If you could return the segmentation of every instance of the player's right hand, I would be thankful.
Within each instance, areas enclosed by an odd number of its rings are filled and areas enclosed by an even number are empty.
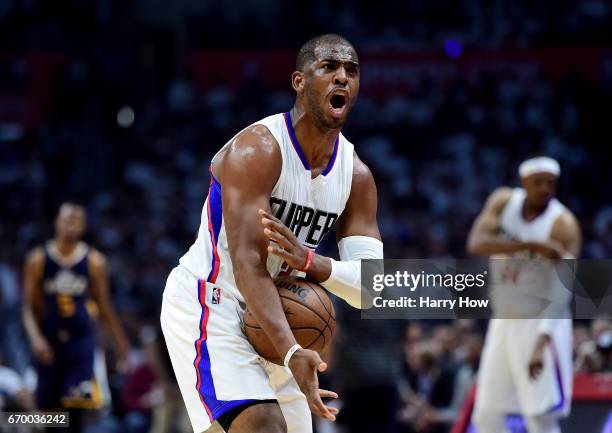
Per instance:
[[[564,254],[564,250],[562,245],[555,241],[549,241],[545,242],[534,242],[531,246],[531,250],[541,255],[546,258],[555,260],[563,258]]]
[[[326,406],[322,401],[322,397],[338,398],[337,394],[331,391],[318,389],[318,371],[324,372],[327,368],[327,364],[323,362],[318,353],[314,351],[306,349],[299,349],[290,357],[289,366],[300,389],[306,397],[310,409],[312,413],[323,418],[331,421],[335,421],[335,416],[339,411],[335,408]]]
[[[40,336],[32,341],[32,350],[35,356],[38,361],[44,364],[51,364],[54,359],[54,354],[53,350],[48,342],[44,337]]]

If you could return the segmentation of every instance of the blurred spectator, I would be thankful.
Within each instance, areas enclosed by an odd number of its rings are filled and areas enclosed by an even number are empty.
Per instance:
[[[579,348],[576,363],[576,371],[588,373],[593,373],[612,372],[612,320],[607,318],[597,318],[591,322],[591,339],[583,342]]]
[[[184,433],[191,432],[192,428],[176,381],[169,356],[163,341],[157,339],[153,344],[152,350],[156,356],[157,362],[153,364],[156,371],[157,383],[164,396],[162,402],[154,407],[152,425],[148,433],[164,433],[169,432]],[[161,329],[158,329],[157,335],[162,336]]]
[[[29,363],[28,347],[24,345],[25,337],[24,330],[21,323],[21,299],[19,279],[19,274],[15,266],[8,262],[4,262],[0,261],[0,316],[2,319],[2,324],[0,327],[0,353],[4,353],[4,361],[5,365],[15,370],[21,375],[25,374]]]
[[[407,341],[405,345],[405,377],[407,385],[402,394],[405,403],[399,414],[399,419],[404,432],[409,433],[423,432],[427,433],[446,432],[458,416],[463,401],[474,382],[482,348],[483,340],[481,333],[473,331],[458,331],[467,324],[458,321],[456,326],[440,325],[433,329],[432,336],[415,341]],[[461,332],[462,338],[458,342],[439,337],[452,334],[457,335]]]
[[[431,339],[432,341],[437,343],[440,349],[439,362],[450,368],[456,367],[458,361],[456,358],[456,352],[460,342],[455,328],[450,325],[439,325],[434,328]]]
[[[442,349],[438,343],[432,340],[417,342],[408,349],[405,373],[411,392],[406,395],[404,408],[400,411],[400,422],[406,426],[405,432],[444,432],[447,427],[437,422],[433,413],[437,409],[449,407],[452,400],[454,377],[457,371],[444,365],[441,358]]]
[[[25,380],[14,370],[3,364],[2,353],[0,353],[0,412],[5,411],[30,411],[34,409],[34,397],[32,392],[28,388]]]
[[[132,432],[166,431],[171,425],[171,420],[156,418],[156,422],[166,424],[163,429],[160,425],[153,427],[154,411],[165,404],[167,385],[167,378],[159,375],[165,370],[159,364],[161,360],[160,349],[157,343],[158,336],[154,328],[145,325],[140,332],[141,349],[132,354],[134,364],[124,381],[122,399],[125,412],[124,421],[125,428]]]
[[[578,350],[581,345],[590,339],[590,335],[589,330],[585,323],[579,322],[574,322],[573,329],[573,341],[572,339],[573,347],[573,357],[576,358],[578,354]]]

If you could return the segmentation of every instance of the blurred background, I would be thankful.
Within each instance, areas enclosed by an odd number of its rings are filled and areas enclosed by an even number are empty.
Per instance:
[[[329,32],[342,34],[354,44],[360,56],[362,80],[360,97],[343,132],[375,174],[379,195],[379,219],[387,258],[464,257],[467,232],[488,194],[499,185],[517,185],[517,163],[540,151],[559,160],[562,168],[558,196],[578,217],[584,233],[583,257],[608,259],[612,254],[612,192],[610,122],[612,91],[612,2],[605,0],[548,1],[456,0],[367,2],[358,0],[297,2],[244,0],[234,1],[0,0],[0,368],[0,407],[30,407],[33,383],[31,358],[20,320],[22,267],[26,251],[52,237],[52,221],[62,200],[76,200],[87,207],[89,227],[86,239],[107,255],[110,265],[112,298],[132,342],[132,370],[126,375],[114,371],[112,352],[107,354],[110,396],[105,415],[89,431],[187,431],[179,395],[165,357],[165,349],[157,321],[166,277],[195,238],[209,180],[208,164],[215,151],[243,127],[270,114],[290,110],[294,97],[289,81],[298,47],[310,37]],[[444,322],[359,321],[359,314],[337,301],[340,330],[330,357],[334,369],[322,379],[341,394],[345,414],[335,426],[318,422],[318,433],[357,432],[368,420],[358,421],[364,407],[380,404],[374,432],[448,432],[460,417],[477,369],[486,322]],[[602,378],[591,374],[612,369],[610,318],[575,325],[576,365],[587,401]],[[320,251],[334,255],[334,243],[331,237]]]

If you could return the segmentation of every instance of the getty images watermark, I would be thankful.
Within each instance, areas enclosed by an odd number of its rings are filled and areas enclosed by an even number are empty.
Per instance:
[[[485,319],[493,317],[504,318],[571,318],[586,319],[604,315],[612,315],[612,260],[560,260],[524,259],[506,258],[508,259],[440,260],[367,260],[362,262],[362,304],[368,308],[362,310],[362,318],[375,319],[449,319],[464,318]]]
[[[457,307],[487,307],[490,299],[472,299],[468,296],[460,296],[448,299],[438,299],[428,295],[420,295],[416,297],[402,296],[398,299],[384,299],[381,293],[383,289],[391,287],[404,289],[414,292],[419,288],[443,288],[461,292],[468,288],[481,288],[485,286],[488,270],[478,274],[452,273],[443,274],[439,273],[434,274],[423,271],[417,274],[411,273],[406,270],[402,271],[397,270],[392,274],[381,273],[372,275],[372,290],[380,295],[372,298],[373,307],[408,308],[446,308],[453,309]]]

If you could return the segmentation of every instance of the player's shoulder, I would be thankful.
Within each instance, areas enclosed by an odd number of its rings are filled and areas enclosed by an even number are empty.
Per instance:
[[[105,255],[96,248],[92,246],[89,246],[88,259],[89,265],[98,268],[106,267],[107,263],[107,259]]]
[[[511,198],[514,193],[514,189],[506,186],[502,186],[497,188],[491,192],[487,200],[485,207],[491,209],[491,210],[500,212],[504,208]]]
[[[550,237],[562,243],[568,250],[572,257],[579,257],[582,240],[582,235],[580,225],[575,215],[567,208],[563,206],[559,214],[556,218],[552,226]]]
[[[212,169],[213,173],[222,185],[229,179],[233,181],[260,181],[266,183],[268,178],[276,180],[281,170],[282,162],[282,154],[278,142],[267,126],[258,123],[249,126],[236,135],[228,144],[221,154],[213,160]],[[246,172],[251,174],[247,177],[243,176]]]
[[[267,160],[280,160],[281,152],[277,140],[267,126],[263,124],[255,124],[248,127],[235,136],[229,144],[228,150],[225,157],[236,158],[247,163],[252,160],[265,162]]]
[[[31,265],[40,265],[44,262],[45,258],[45,248],[42,244],[31,249],[26,255],[26,264]]]
[[[283,114],[278,113],[264,118],[250,125],[238,133],[231,142],[230,145],[235,150],[246,147],[254,147],[261,152],[273,152],[279,150],[278,143],[274,133],[277,129],[284,126],[285,122]]]
[[[561,205],[562,207],[558,217],[556,219],[554,224],[556,229],[565,230],[580,230],[580,225],[576,216],[570,209],[563,205]]]
[[[374,178],[372,173],[369,167],[361,160],[357,154],[357,153],[353,148],[353,185],[365,184],[370,183],[375,184]]]
[[[263,151],[269,151],[274,149],[278,149],[278,144],[276,139],[267,125],[260,123],[249,126],[238,134],[231,144],[233,147],[246,147],[253,146]]]

